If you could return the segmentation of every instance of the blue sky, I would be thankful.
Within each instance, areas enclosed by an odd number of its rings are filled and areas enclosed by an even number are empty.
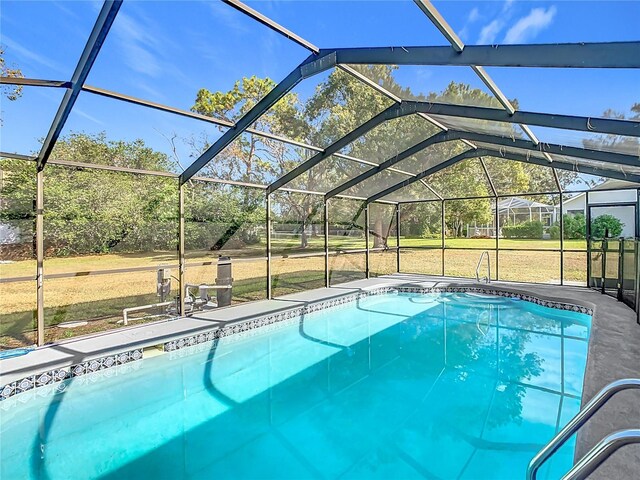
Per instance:
[[[184,109],[190,109],[198,89],[229,90],[236,79],[249,75],[268,76],[278,81],[309,54],[306,50],[220,2],[154,2],[126,0],[86,83]],[[639,40],[640,1],[534,1],[438,1],[434,4],[467,44],[488,43],[535,43]],[[246,3],[319,46],[446,45],[445,39],[412,2],[408,1],[250,1]],[[101,5],[97,1],[2,1],[0,33],[7,63],[20,67],[27,78],[69,79]],[[640,102],[640,72],[627,70],[490,69],[486,69],[509,98],[518,98],[521,109],[598,116],[607,108],[626,111],[633,102]],[[213,139],[219,132],[199,122],[82,93],[64,131],[106,132],[110,138],[131,140],[139,137],[158,150],[169,152],[168,138],[175,134],[184,137],[204,131]],[[23,97],[17,102],[2,101],[1,150],[28,153],[38,151],[38,139],[44,137],[62,96],[60,90],[25,88]],[[452,80],[484,88],[468,67],[403,67],[398,73],[398,81],[418,92],[440,91]],[[560,132],[544,131],[548,142],[578,143],[581,137]],[[303,97],[308,96],[323,77],[306,80],[295,90]],[[180,144],[178,150],[183,162],[190,163],[188,146]]]

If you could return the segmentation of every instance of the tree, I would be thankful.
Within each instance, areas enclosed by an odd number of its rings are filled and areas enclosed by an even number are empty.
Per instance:
[[[177,180],[170,178],[62,166],[49,164],[45,171],[44,202],[44,236],[46,253],[53,256],[75,254],[169,250],[176,249],[177,227]],[[104,135],[72,134],[58,140],[51,159],[70,160],[99,164],[168,171],[171,163],[166,155],[152,150],[140,140],[131,142],[107,141]],[[2,186],[2,197],[7,199],[1,211],[2,221],[25,231],[30,231],[20,219],[34,218],[31,206],[35,195],[35,164],[31,162],[3,159],[2,167],[5,177]]]
[[[584,137],[583,144],[585,148],[609,151],[617,152],[640,156],[640,138],[635,137],[607,134],[602,134],[591,137]],[[634,103],[630,108],[630,113],[619,112],[612,109],[607,109],[603,114],[604,118],[625,119],[628,117],[633,120],[640,120],[640,103]]]
[[[5,49],[4,47],[0,45],[0,75],[4,77],[19,78],[23,78],[24,76],[19,68],[13,67],[9,67],[4,59]],[[0,88],[3,96],[11,101],[15,101],[22,95],[23,87],[19,85],[12,85],[2,84]]]
[[[597,217],[591,221],[591,235],[595,238],[610,238],[619,237],[623,231],[624,225],[617,217],[609,214],[605,214]]]

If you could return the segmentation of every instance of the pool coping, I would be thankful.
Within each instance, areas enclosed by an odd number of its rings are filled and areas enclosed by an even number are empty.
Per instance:
[[[42,363],[31,362],[33,354],[0,360],[0,367],[4,367],[0,372],[0,401],[35,388],[115,367],[143,359],[144,347],[157,346],[167,353],[231,335],[245,335],[258,329],[262,333],[266,327],[313,312],[353,302],[365,297],[384,294],[390,292],[429,293],[452,292],[470,292],[516,298],[551,308],[573,311],[593,315],[593,305],[588,303],[559,301],[551,297],[540,295],[534,296],[525,291],[502,286],[486,285],[470,285],[456,282],[445,285],[422,284],[414,282],[395,284],[366,286],[328,297],[311,298],[299,305],[286,305],[281,309],[233,319],[206,325],[189,331],[179,331],[169,335],[169,338],[158,336],[125,345],[115,345],[111,351],[97,350],[83,357],[82,361],[75,363],[71,360],[46,364],[46,369],[39,367]],[[113,332],[104,333],[56,343],[35,350],[34,352],[42,352],[48,349],[65,348],[65,345],[98,339]],[[185,317],[171,320],[151,323],[139,326],[144,330],[147,325],[174,323],[187,320]],[[24,368],[15,368],[26,363],[36,363]],[[201,313],[191,318],[199,318],[208,314]],[[234,306],[226,310],[234,312]],[[7,363],[12,370],[6,371]]]
[[[27,401],[34,396],[54,394],[63,387],[66,378],[119,373],[144,359],[144,348],[161,345],[163,350],[170,352],[230,335],[247,335],[301,315],[347,303],[364,297],[398,290],[411,292],[446,291],[456,292],[465,291],[514,297],[553,308],[560,308],[592,315],[592,327],[583,388],[582,404],[586,403],[598,390],[611,381],[625,377],[640,376],[640,327],[635,320],[635,312],[619,301],[585,288],[503,282],[481,283],[465,279],[404,274],[394,274],[285,296],[272,300],[259,301],[200,313],[192,316],[118,329],[91,336],[80,337],[37,348],[27,355],[0,360],[0,407],[9,408],[9,399]],[[581,456],[606,435],[616,430],[640,426],[640,413],[633,392],[623,392],[580,431],[576,448],[576,457]],[[629,454],[623,449],[601,467],[605,476],[621,478],[640,462],[640,455],[633,459],[633,448]],[[33,395],[17,395],[31,390]],[[619,461],[615,457],[630,457]]]

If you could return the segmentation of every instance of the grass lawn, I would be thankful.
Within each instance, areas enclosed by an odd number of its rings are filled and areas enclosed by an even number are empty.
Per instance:
[[[44,280],[46,340],[48,341],[119,327],[123,308],[157,302],[155,293],[156,271],[148,271],[95,275],[79,275],[74,277]],[[277,239],[273,240],[272,283],[275,296],[324,286],[324,257],[294,258],[280,258],[278,256],[323,251],[323,237],[309,238],[309,246],[302,250],[296,238]],[[0,284],[0,348],[34,344],[35,281]],[[173,252],[153,252],[149,253],[92,255],[45,259],[45,274],[98,271],[125,268],[167,265],[176,267],[172,274],[177,277],[177,255]],[[502,251],[499,257],[499,277],[504,280],[560,283],[560,254],[556,252],[516,252]],[[233,264],[234,303],[266,298],[266,260],[260,259],[251,261],[238,261]],[[442,274],[442,250],[403,250],[401,257],[401,271],[409,273]],[[330,278],[332,285],[364,277],[365,254],[330,255]],[[450,276],[473,277],[480,252],[473,250],[445,250],[445,274]],[[220,253],[238,259],[265,256],[264,245],[258,244],[241,250],[205,251],[188,252],[187,263],[215,261]],[[565,281],[586,282],[586,253],[565,252]],[[396,251],[370,253],[371,275],[380,275],[396,272]],[[35,273],[35,260],[27,260],[0,265],[0,276],[4,278],[30,276]],[[214,283],[216,276],[216,264],[186,268],[187,283]],[[500,240],[500,248],[545,249],[559,248],[559,241],[527,240]],[[449,239],[445,244],[451,248],[495,248],[495,239]],[[350,237],[331,237],[330,245],[331,250],[364,249],[364,240]],[[440,247],[440,239],[402,238],[400,245],[408,247]],[[60,322],[88,320],[88,325],[71,329],[56,327]],[[584,241],[565,241],[565,249],[584,249]],[[492,271],[495,277],[495,254],[491,251]],[[173,294],[177,293],[177,280],[173,281]]]

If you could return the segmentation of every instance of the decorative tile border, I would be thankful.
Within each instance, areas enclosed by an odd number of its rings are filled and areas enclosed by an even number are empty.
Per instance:
[[[396,290],[409,293],[476,293],[518,299],[546,307],[551,308],[576,312],[593,316],[593,309],[565,302],[547,300],[543,300],[535,296],[531,295],[490,288],[461,286],[459,287],[401,287]]]
[[[17,394],[56,383],[62,382],[68,379],[83,376],[107,369],[137,361],[142,359],[144,351],[140,348],[129,351],[94,359],[67,367],[47,371],[26,377],[0,387],[0,401],[5,400]]]
[[[19,395],[16,394],[0,402],[0,411],[8,412],[17,405],[27,403],[39,398],[46,398],[64,393],[71,384],[78,385],[91,384],[102,380],[105,378],[128,374],[143,367],[142,366],[143,362],[134,361],[124,364],[120,364],[114,367],[85,374],[79,377],[73,377],[69,376],[61,381],[52,382],[46,385],[37,387],[24,392]]]
[[[310,303],[304,306],[241,321],[194,335],[163,343],[164,351],[170,352],[170,358],[179,358],[193,353],[193,351],[180,351],[188,347],[192,347],[226,337],[233,336],[239,339],[244,337],[262,334],[268,331],[281,328],[292,322],[298,322],[301,316],[322,310],[343,306],[367,297],[391,293],[474,293],[518,299],[546,307],[593,315],[593,309],[569,303],[540,299],[532,295],[484,287],[463,286],[430,287],[410,286],[386,286],[357,292],[326,300]],[[61,369],[52,370],[33,375],[0,387],[0,401],[5,400],[17,394],[63,381],[70,378],[93,375],[98,372],[139,360],[143,357],[142,348],[126,352],[102,357]],[[58,392],[52,389],[53,394]]]
[[[261,316],[250,320],[246,320],[211,331],[164,343],[164,351],[175,352],[184,348],[193,346],[231,335],[241,338],[250,335],[266,333],[266,327],[277,324],[277,328],[282,328],[284,320],[296,319],[303,315],[348,304],[366,297],[390,293],[417,293],[421,294],[436,293],[476,293],[517,299],[530,302],[541,306],[593,315],[593,309],[564,302],[543,300],[531,295],[488,288],[466,286],[448,287],[426,287],[391,286],[377,288],[346,295],[333,299],[315,302],[307,305],[283,312]]]

